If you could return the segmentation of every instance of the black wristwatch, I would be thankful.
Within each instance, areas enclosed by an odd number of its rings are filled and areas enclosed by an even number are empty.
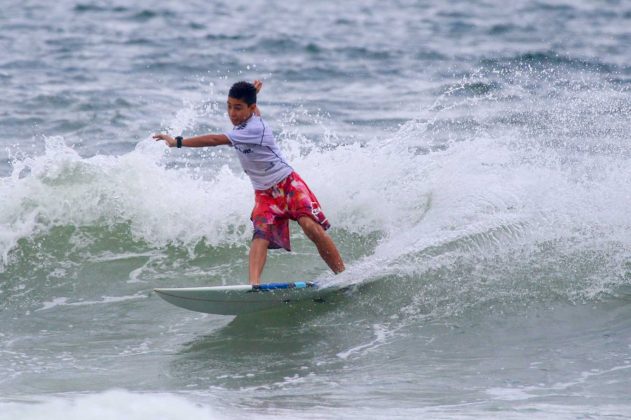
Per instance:
[[[176,136],[175,139],[177,143],[176,142],[176,147],[179,148],[183,147],[182,146],[183,137],[181,136]]]

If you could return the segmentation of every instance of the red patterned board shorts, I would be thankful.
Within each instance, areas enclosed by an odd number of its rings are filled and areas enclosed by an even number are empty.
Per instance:
[[[283,248],[290,252],[289,220],[297,220],[304,216],[310,217],[326,230],[331,226],[321,209],[319,202],[307,185],[296,172],[292,172],[289,176],[272,187],[266,190],[255,190],[255,204],[251,217],[254,227],[253,239],[260,238],[268,240],[270,249]]]

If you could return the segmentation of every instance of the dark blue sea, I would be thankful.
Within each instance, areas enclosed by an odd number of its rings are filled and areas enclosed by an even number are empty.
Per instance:
[[[470,419],[623,419],[631,416],[631,2],[562,0],[518,1],[241,1],[3,0],[0,13],[0,420],[148,419]],[[231,129],[224,105],[229,87],[239,79],[265,81],[258,103],[284,154],[317,195],[332,226],[330,232],[345,259],[348,271],[334,277],[296,224],[292,226],[293,252],[271,251],[263,281],[314,281],[348,288],[333,301],[291,305],[245,318],[193,313],[165,303],[152,289],[246,283],[253,190],[232,148],[172,149],[150,138],[155,131],[188,136]]]

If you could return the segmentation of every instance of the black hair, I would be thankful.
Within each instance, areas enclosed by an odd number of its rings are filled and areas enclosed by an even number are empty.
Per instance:
[[[255,86],[251,83],[244,81],[240,81],[233,84],[229,91],[228,96],[245,102],[249,106],[257,103],[257,94]]]

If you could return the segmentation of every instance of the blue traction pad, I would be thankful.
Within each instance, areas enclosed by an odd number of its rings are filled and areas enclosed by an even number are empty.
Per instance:
[[[268,283],[256,285],[252,285],[252,291],[265,291],[283,289],[304,288],[317,287],[317,284],[313,282],[291,282],[289,283]]]

